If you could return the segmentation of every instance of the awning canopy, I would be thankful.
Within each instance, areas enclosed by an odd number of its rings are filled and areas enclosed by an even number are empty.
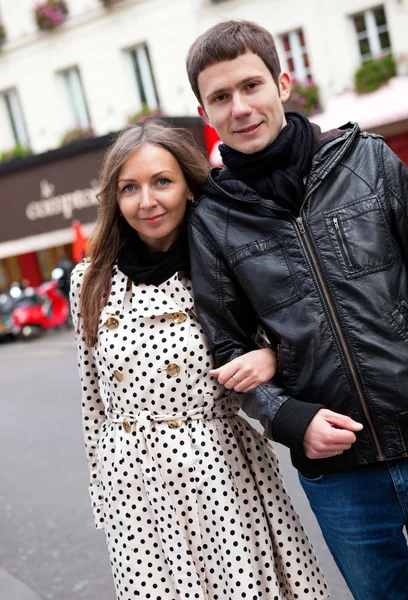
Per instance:
[[[332,97],[328,102],[325,111],[311,117],[311,121],[317,123],[323,131],[337,127],[350,121],[357,122],[361,129],[375,131],[388,125],[408,120],[408,76],[393,77],[388,83],[372,93],[360,95],[351,90],[340,95]]]

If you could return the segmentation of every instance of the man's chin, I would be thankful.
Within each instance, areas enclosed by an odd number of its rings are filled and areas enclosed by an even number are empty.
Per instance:
[[[242,153],[242,154],[246,154],[250,155],[261,151],[269,145],[267,141],[263,140],[249,140],[245,143],[236,143],[230,145],[232,148]]]

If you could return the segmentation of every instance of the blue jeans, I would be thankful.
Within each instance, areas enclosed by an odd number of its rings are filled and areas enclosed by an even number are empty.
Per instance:
[[[349,471],[322,475],[318,477],[299,474],[299,479],[322,531],[323,535],[336,563],[356,600],[408,600],[408,546],[403,532],[404,526],[408,529],[408,458]]]

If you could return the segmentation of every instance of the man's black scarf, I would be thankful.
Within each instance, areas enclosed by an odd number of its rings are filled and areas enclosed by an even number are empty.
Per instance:
[[[182,232],[168,250],[163,252],[155,251],[150,251],[147,247],[140,239],[135,231],[121,248],[118,254],[118,269],[126,275],[135,283],[141,283],[159,285],[174,275],[177,271],[183,271],[189,273],[190,268],[187,238],[185,232]]]
[[[294,211],[297,215],[304,195],[304,178],[308,173],[310,168],[312,153],[313,136],[311,124],[305,116],[296,112],[286,112],[287,125],[282,129],[273,143],[261,151],[253,154],[244,154],[223,144],[219,147],[224,165],[230,169],[241,180],[254,189],[265,199],[272,199],[282,207]]]

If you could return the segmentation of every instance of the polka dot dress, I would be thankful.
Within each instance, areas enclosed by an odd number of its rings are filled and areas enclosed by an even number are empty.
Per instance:
[[[122,273],[113,269],[111,296],[100,316],[97,345],[89,349],[77,333],[82,392],[83,429],[91,478],[90,493],[97,528],[105,529],[117,598],[121,600],[140,598],[154,600],[282,600],[315,600],[329,597],[327,587],[311,545],[283,485],[273,446],[237,414],[239,407],[228,398],[223,387],[207,373],[212,367],[212,358],[195,314],[189,283],[176,275],[157,287],[131,284]],[[79,326],[79,294],[86,265],[78,265],[73,273],[71,307],[76,330]]]

